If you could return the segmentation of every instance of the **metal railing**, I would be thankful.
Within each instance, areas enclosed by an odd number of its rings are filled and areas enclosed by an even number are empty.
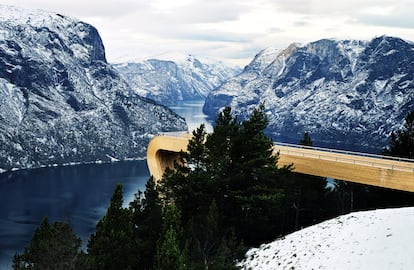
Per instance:
[[[188,134],[190,134],[186,131],[174,131],[170,132],[164,132],[156,134],[155,136],[162,136],[179,137],[183,137]]]

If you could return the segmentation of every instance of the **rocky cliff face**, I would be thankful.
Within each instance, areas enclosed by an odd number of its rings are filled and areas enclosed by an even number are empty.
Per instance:
[[[165,107],[137,95],[111,66],[106,62],[104,46],[96,29],[90,25],[61,15],[40,11],[29,11],[14,7],[0,5],[0,170],[4,170],[74,162],[89,162],[114,158],[120,159],[144,157],[146,146],[151,136],[160,132],[182,130],[187,129],[184,120]]]
[[[386,145],[390,132],[401,126],[407,113],[414,109],[414,44],[398,38],[383,36],[369,41],[345,40],[321,40],[304,45],[293,44],[283,51],[268,49],[260,52],[241,74],[229,80],[209,95],[204,106],[204,111],[213,118],[223,106],[231,106],[237,114],[245,116],[259,103],[264,102],[270,122],[268,130],[269,135],[278,141],[297,143],[306,131],[310,132],[316,145],[328,147],[376,152]]]
[[[160,55],[158,59],[150,59],[138,62],[132,62],[114,65],[117,70],[122,74],[125,79],[137,93],[165,105],[174,105],[178,102],[184,100],[204,99],[212,90],[219,86],[227,79],[235,75],[242,70],[238,68],[227,66],[220,62],[209,60],[200,60],[191,55],[168,54],[166,55]]]

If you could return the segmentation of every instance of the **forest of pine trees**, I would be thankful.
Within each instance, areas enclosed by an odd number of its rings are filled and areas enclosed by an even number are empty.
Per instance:
[[[230,108],[225,108],[218,116],[212,133],[208,135],[203,125],[194,131],[186,152],[182,153],[174,169],[167,169],[162,179],[156,183],[153,178],[149,178],[144,192],[138,191],[128,208],[123,208],[123,194],[121,185],[116,186],[106,213],[96,226],[96,232],[90,236],[86,251],[81,251],[81,242],[67,223],[56,222],[51,225],[46,218],[35,232],[29,246],[25,248],[22,254],[16,254],[13,263],[13,269],[218,269],[237,269],[236,262],[242,259],[247,248],[267,242],[301,228],[350,211],[376,207],[413,205],[414,199],[410,193],[399,192],[330,180],[331,185],[327,185],[327,179],[293,173],[290,166],[281,168],[276,167],[278,156],[272,154],[273,142],[264,133],[268,123],[263,105],[255,109],[247,120],[240,121],[232,113]],[[414,112],[407,116],[405,127],[392,135],[391,147],[386,149],[386,154],[412,157],[414,136]],[[306,132],[299,144],[309,146],[313,145],[310,134]],[[409,150],[407,155],[401,153],[402,149]]]

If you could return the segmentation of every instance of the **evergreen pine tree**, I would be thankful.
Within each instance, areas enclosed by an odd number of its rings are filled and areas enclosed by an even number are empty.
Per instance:
[[[405,158],[414,158],[414,110],[413,112],[408,113],[405,119],[405,122],[403,127],[397,131],[391,133],[391,145],[383,150],[383,154],[394,156]]]
[[[118,184],[116,187],[111,199],[110,205],[105,216],[99,221],[96,227],[96,233],[92,235],[88,243],[88,251],[89,267],[92,269],[98,269],[102,270],[109,269],[135,269],[138,263],[137,250],[137,245],[134,236],[134,224],[133,224],[130,210],[123,208],[123,200],[122,185]]]
[[[204,144],[206,134],[204,125],[201,125],[198,129],[193,132],[193,136],[190,140],[188,146],[188,152],[182,153],[181,155],[182,161],[175,163],[175,170],[166,170],[163,177],[159,183],[160,185],[160,189],[166,203],[174,203],[180,210],[183,221],[187,221],[192,217],[196,215],[201,211],[206,211],[211,201],[211,194],[214,187],[214,182],[207,171],[206,164],[206,152]]]
[[[230,162],[226,187],[222,187],[226,190],[225,200],[222,206],[224,210],[225,221],[235,229],[236,235],[239,239],[243,239],[248,244],[257,244],[275,234],[274,225],[277,221],[276,219],[280,209],[282,196],[280,180],[283,176],[279,172],[276,165],[278,157],[273,151],[273,141],[263,133],[268,125],[268,120],[264,112],[264,105],[262,104],[252,112],[250,118],[241,122],[237,130],[230,139]]]
[[[239,129],[239,123],[237,122],[237,118],[232,116],[231,109],[230,107],[226,107],[219,113],[217,119],[216,119],[213,133],[208,135],[205,144],[206,150],[208,154],[207,156],[207,160],[209,168],[209,172],[214,174],[213,177],[220,179],[223,181],[228,178],[230,169],[232,162],[230,154],[231,154],[232,144],[232,139]],[[227,185],[227,183],[222,182],[223,185]]]
[[[224,226],[229,230],[237,225],[236,233],[237,237],[256,243],[274,233],[271,224],[275,223],[275,218],[279,209],[281,196],[279,179],[281,176],[276,166],[277,156],[273,152],[273,141],[264,134],[268,121],[264,112],[264,106],[262,105],[253,111],[249,119],[240,122],[233,116],[229,107],[224,109],[218,116],[213,133],[206,136],[200,131],[193,133],[194,136],[190,142],[186,159],[188,167],[192,170],[185,171],[181,168],[165,177],[166,186],[173,196],[173,200],[183,213],[183,220],[187,221],[201,213],[207,214],[212,201],[216,202],[219,214],[223,216]]]
[[[193,135],[188,144],[187,151],[192,155],[186,155],[187,159],[186,161],[188,165],[190,165],[191,169],[197,173],[202,173],[206,171],[206,149],[204,144],[207,133],[206,132],[204,124],[201,124],[200,127],[193,131]]]
[[[234,232],[230,232],[226,237],[222,239],[214,255],[210,260],[210,264],[208,268],[210,270],[235,270],[240,268],[234,264],[239,259],[243,257],[246,251],[245,247],[235,238]]]
[[[191,218],[186,227],[186,233],[184,234],[187,246],[191,247],[191,250],[187,251],[192,260],[192,268],[197,269],[210,269],[212,262],[217,255],[218,248],[222,240],[223,235],[220,227],[218,209],[214,200],[209,207],[208,213],[201,213]]]
[[[172,204],[165,207],[165,210],[163,215],[164,219],[161,234],[157,245],[157,249],[155,257],[155,265],[154,269],[159,270],[168,270],[173,269],[182,270],[186,269],[186,263],[184,254],[180,246],[180,238],[182,234],[181,220],[181,216],[179,211],[176,207]]]
[[[19,270],[23,269],[42,270],[52,270],[56,269],[69,270],[75,269],[80,251],[81,241],[79,237],[77,237],[68,223],[56,222],[51,225],[46,217],[39,227],[35,231],[33,237],[29,246],[25,248],[23,254],[15,254],[13,262],[13,269]]]
[[[160,236],[162,221],[162,203],[153,177],[150,177],[146,184],[146,189],[143,195],[140,191],[135,195],[135,199],[130,204],[130,209],[132,212],[132,220],[135,228],[135,238],[137,242],[137,246],[136,255],[138,256],[140,269],[151,269],[154,264],[154,258],[156,250],[156,245]]]
[[[176,232],[171,226],[163,235],[163,239],[160,243],[160,247],[158,249],[156,256],[156,264],[154,269],[159,270],[171,270],[169,269],[185,270],[186,266],[183,258],[181,250],[180,250]]]
[[[305,131],[304,136],[299,142],[299,145],[308,146],[313,146],[313,143],[309,133]]]

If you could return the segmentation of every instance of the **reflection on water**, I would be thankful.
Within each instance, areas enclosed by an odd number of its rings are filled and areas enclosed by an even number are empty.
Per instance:
[[[185,118],[188,126],[189,131],[191,132],[200,126],[201,123],[204,123],[208,132],[212,132],[213,128],[210,122],[207,121],[207,116],[202,112],[202,108],[205,100],[195,100],[191,101],[182,101],[177,104],[177,106],[169,107],[179,115]]]
[[[131,161],[109,164],[92,164],[17,171],[18,172],[0,174],[0,269],[11,269],[11,261],[15,252],[21,252],[23,247],[29,244],[33,233],[44,217],[48,217],[50,221],[68,221],[85,246],[90,235],[95,229],[96,222],[104,215],[109,204],[111,195],[117,183],[122,183],[124,192],[125,204],[133,199],[133,195],[139,190],[144,190],[149,175],[146,161]]]

